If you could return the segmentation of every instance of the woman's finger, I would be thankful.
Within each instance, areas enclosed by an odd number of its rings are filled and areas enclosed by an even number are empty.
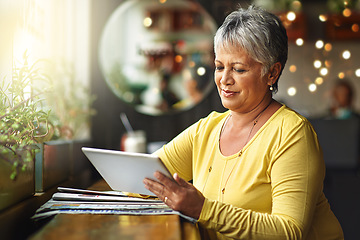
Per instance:
[[[162,173],[158,171],[157,170],[154,174],[155,178],[162,184],[167,188],[172,189],[174,189],[178,187],[178,185],[174,180],[174,179],[168,177]]]
[[[144,185],[145,183],[145,188],[152,192],[157,196],[161,198],[164,194],[164,190],[165,186],[160,183],[151,179],[147,178],[143,180]]]
[[[184,180],[185,179],[180,178],[178,174],[176,173],[174,173],[173,177],[174,179],[180,186],[185,187],[189,186],[189,183]]]

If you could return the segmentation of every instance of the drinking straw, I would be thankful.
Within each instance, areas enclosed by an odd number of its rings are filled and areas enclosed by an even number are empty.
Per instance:
[[[128,133],[132,133],[133,131],[133,129],[128,119],[126,114],[125,113],[121,113],[120,116],[122,122],[125,128]]]

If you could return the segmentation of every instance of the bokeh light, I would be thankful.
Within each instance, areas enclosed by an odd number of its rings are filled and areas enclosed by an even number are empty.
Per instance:
[[[317,85],[313,83],[309,84],[308,88],[310,92],[315,92],[317,89]]]
[[[359,68],[355,70],[355,75],[358,77],[360,77],[360,68]]]
[[[290,10],[287,14],[287,19],[290,21],[294,21],[296,19],[296,15],[295,12],[291,11]]]
[[[319,85],[323,84],[324,81],[322,77],[317,77],[315,80],[315,84]]]
[[[351,56],[351,52],[348,50],[346,50],[342,52],[342,57],[346,60],[348,60]]]
[[[319,20],[322,22],[326,22],[327,20],[327,16],[323,14],[320,14],[319,16]]]
[[[325,68],[321,68],[320,71],[320,75],[325,76],[328,74],[328,69],[324,67]]]
[[[344,79],[345,77],[345,73],[343,72],[339,72],[338,75],[339,80],[340,79]]]
[[[289,96],[295,96],[297,91],[295,87],[291,87],[289,88],[288,88],[287,92]]]
[[[298,46],[302,46],[304,44],[304,40],[302,38],[298,38],[297,40],[296,38],[296,45]]]
[[[296,65],[292,65],[289,67],[289,71],[293,73],[296,72],[297,68]]]
[[[315,60],[313,64],[315,68],[319,69],[322,65],[321,61],[319,60]]]
[[[318,50],[319,49],[323,48],[324,44],[325,43],[321,40],[317,40],[319,41],[316,41],[315,46]]]
[[[332,44],[330,43],[326,43],[324,46],[325,51],[330,52],[332,49]]]

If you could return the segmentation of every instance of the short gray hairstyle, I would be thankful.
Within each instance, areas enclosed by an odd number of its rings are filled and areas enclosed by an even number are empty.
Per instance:
[[[216,49],[225,49],[229,50],[238,47],[243,49],[256,61],[262,64],[262,76],[264,76],[276,62],[280,62],[282,67],[279,78],[284,68],[288,57],[288,40],[286,30],[278,17],[273,14],[255,6],[251,5],[246,9],[241,8],[229,14],[217,31],[214,40],[214,50],[216,55]],[[278,88],[278,78],[273,86],[275,93]]]

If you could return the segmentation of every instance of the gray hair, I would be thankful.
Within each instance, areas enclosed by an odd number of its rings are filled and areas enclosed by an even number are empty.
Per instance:
[[[286,30],[277,16],[262,9],[252,5],[247,9],[243,9],[241,8],[229,14],[223,23],[217,31],[214,40],[214,50],[216,55],[216,50],[221,48],[227,50],[237,47],[244,49],[254,60],[262,64],[262,76],[264,76],[276,62],[280,62],[282,67],[279,77],[280,77],[286,63],[288,55],[288,40]],[[275,93],[278,88],[278,78],[273,86]]]

